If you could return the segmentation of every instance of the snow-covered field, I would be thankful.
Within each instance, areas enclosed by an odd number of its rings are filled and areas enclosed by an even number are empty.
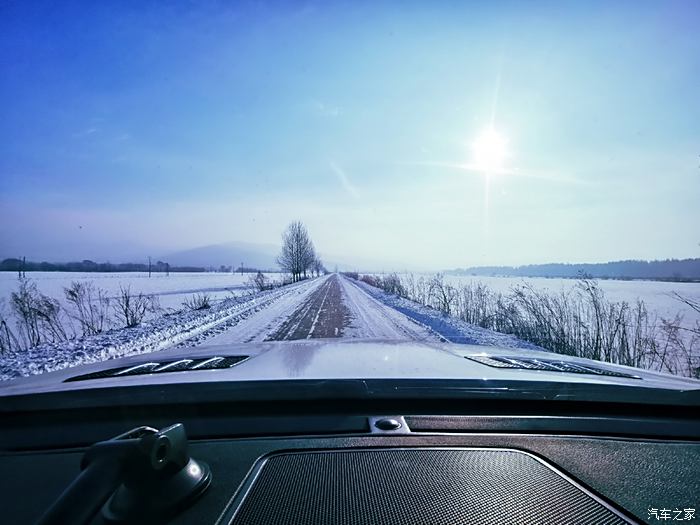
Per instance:
[[[250,278],[253,274],[239,274],[206,272],[202,273],[172,273],[168,276],[160,273],[153,273],[149,279],[147,272],[102,273],[62,272],[27,272],[27,278],[34,282],[41,293],[65,303],[64,291],[73,281],[92,282],[95,287],[105,290],[110,297],[117,296],[121,287],[129,286],[132,293],[156,296],[160,305],[163,309],[180,309],[184,300],[196,293],[206,293],[215,301],[247,292]],[[9,300],[11,293],[17,289],[18,276],[16,272],[0,272],[0,299]],[[265,274],[271,280],[281,280],[281,274]]]
[[[598,280],[598,285],[604,292],[608,300],[618,302],[625,301],[632,304],[638,299],[644,301],[651,315],[655,314],[660,317],[671,318],[678,314],[684,315],[684,325],[693,326],[696,320],[700,320],[700,314],[672,296],[674,292],[691,299],[700,302],[700,283],[684,283],[636,280],[632,281],[612,280]],[[521,278],[499,277],[465,276],[446,275],[445,280],[453,284],[482,283],[497,292],[508,293],[512,287],[526,283],[530,284],[536,289],[557,293],[563,290],[569,290],[577,285],[577,280],[573,279],[545,278]]]

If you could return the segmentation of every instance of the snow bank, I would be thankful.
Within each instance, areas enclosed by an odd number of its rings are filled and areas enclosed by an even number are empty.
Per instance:
[[[482,345],[535,350],[545,350],[535,345],[511,335],[497,332],[479,327],[449,316],[445,316],[440,312],[432,308],[423,306],[415,302],[392,295],[361,281],[353,281],[364,291],[382,303],[402,313],[415,322],[429,329],[445,341],[460,344]]]

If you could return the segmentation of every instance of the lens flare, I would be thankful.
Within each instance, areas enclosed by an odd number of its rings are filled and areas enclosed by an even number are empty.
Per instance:
[[[472,145],[473,164],[478,169],[488,173],[496,173],[503,171],[505,162],[508,155],[507,148],[507,141],[502,135],[492,128],[483,131],[476,139]]]

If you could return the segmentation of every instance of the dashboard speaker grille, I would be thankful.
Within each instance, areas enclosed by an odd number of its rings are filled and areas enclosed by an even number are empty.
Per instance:
[[[271,456],[258,467],[234,501],[224,522],[237,525],[248,524],[336,524],[363,525],[392,523],[409,525],[448,524],[614,524],[629,523],[626,519],[583,488],[535,457],[521,451],[493,449],[374,449],[347,451],[293,452]]]

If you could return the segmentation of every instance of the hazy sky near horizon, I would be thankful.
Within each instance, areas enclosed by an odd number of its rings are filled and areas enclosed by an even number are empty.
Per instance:
[[[229,241],[275,244],[288,221],[304,220],[319,251],[336,260],[374,262],[387,268],[432,269],[485,264],[520,264],[556,261],[587,262],[633,258],[699,257],[700,253],[700,3],[693,1],[553,2],[254,2],[217,3],[5,2],[0,9],[0,256],[115,260]]]

